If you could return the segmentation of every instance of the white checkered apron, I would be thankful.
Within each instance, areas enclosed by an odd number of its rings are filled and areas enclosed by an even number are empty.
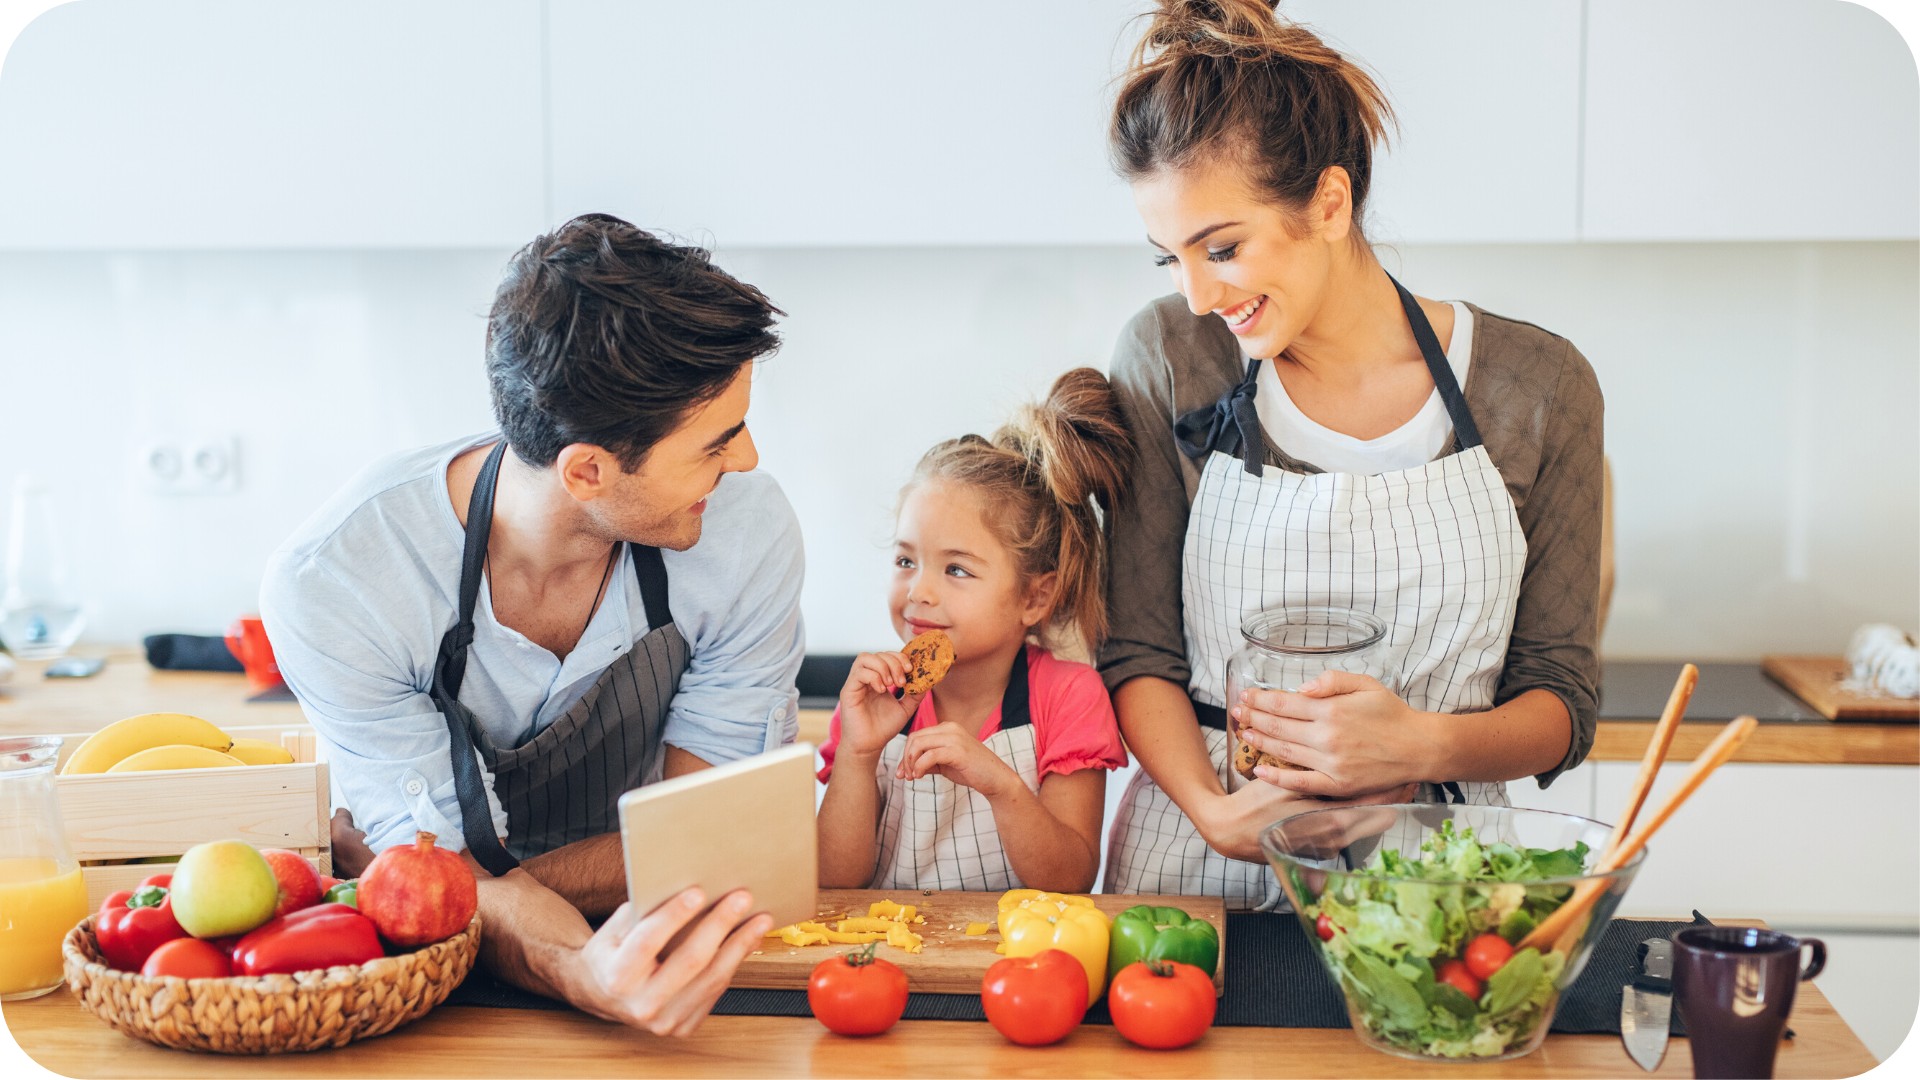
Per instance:
[[[870,887],[880,889],[940,889],[996,892],[1025,887],[1014,872],[1001,843],[990,802],[978,792],[935,774],[909,781],[895,777],[907,740],[903,737],[890,740],[876,767],[881,799],[875,870]],[[983,744],[1009,764],[1030,789],[1037,793],[1040,785],[1035,732],[1031,722],[993,732]]]
[[[1526,555],[1526,541],[1504,481],[1481,443],[1452,373],[1411,297],[1401,290],[1411,322],[1454,421],[1459,451],[1419,467],[1375,475],[1293,473],[1264,464],[1264,441],[1250,426],[1256,360],[1242,385],[1217,407],[1221,416],[1191,510],[1183,551],[1183,609],[1192,698],[1222,708],[1228,659],[1240,647],[1242,619],[1271,607],[1324,606],[1369,612],[1388,626],[1387,642],[1403,678],[1403,696],[1414,709],[1444,713],[1477,712],[1492,708],[1512,629]],[[1142,770],[1125,793],[1111,832],[1107,892],[1221,895],[1231,908],[1275,909],[1285,900],[1268,866],[1225,858],[1209,847],[1186,816]],[[1226,791],[1246,782],[1230,767],[1226,732],[1203,729],[1212,762]],[[1459,790],[1469,804],[1507,805],[1503,783],[1460,783]],[[1426,784],[1420,797],[1438,800],[1438,789]]]

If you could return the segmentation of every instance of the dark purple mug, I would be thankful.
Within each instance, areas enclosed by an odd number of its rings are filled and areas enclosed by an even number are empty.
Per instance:
[[[1825,944],[1816,938],[1799,939],[1773,930],[1705,925],[1673,933],[1673,998],[1687,1029],[1695,1078],[1771,1077],[1777,1050],[1790,1014],[1798,982],[1814,978],[1825,967]],[[1811,961],[1802,970],[1801,955],[1804,948],[1812,948]]]

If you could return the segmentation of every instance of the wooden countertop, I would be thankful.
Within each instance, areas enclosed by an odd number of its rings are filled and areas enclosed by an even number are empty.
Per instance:
[[[45,679],[43,673],[48,662],[22,661],[10,681],[0,684],[0,735],[89,733],[125,717],[150,712],[181,712],[199,716],[222,727],[304,725],[305,717],[294,700],[249,703],[246,677],[236,673],[161,671],[149,667],[140,649],[79,649],[76,656],[105,656],[107,663],[99,674],[85,679]]]
[[[244,677],[237,674],[157,671],[148,667],[138,649],[107,651],[108,663],[99,675],[81,680],[45,680],[43,662],[23,662],[10,683],[0,684],[0,735],[90,732],[123,717],[149,711],[185,711],[224,726],[303,725],[304,717],[295,701],[250,703]],[[1920,724],[1826,721],[1764,679],[1757,664],[1703,664],[1700,687],[1669,755],[1677,760],[1690,760],[1710,741],[1728,717],[1752,711],[1764,721],[1733,760],[1752,763],[1920,765]],[[1631,661],[1607,664],[1602,713],[1590,761],[1640,761],[1679,663]],[[799,738],[818,744],[826,738],[831,709],[801,708]]]
[[[689,1040],[662,1039],[567,1011],[445,1007],[396,1032],[336,1050],[267,1058],[234,1058],[166,1050],[122,1036],[85,1011],[62,990],[33,1001],[7,1003],[0,1014],[25,1052],[54,1073],[92,1077],[338,1076],[481,1077],[603,1076],[955,1076],[1050,1077],[1078,1075],[1161,1076],[1238,1076],[1265,1075],[1460,1076],[1463,1066],[1402,1060],[1368,1049],[1348,1030],[1217,1027],[1194,1046],[1180,1051],[1147,1051],[1129,1045],[1108,1025],[1085,1025],[1053,1048],[1021,1048],[1008,1043],[984,1022],[906,1021],[882,1036],[862,1040],[833,1036],[811,1018],[713,1017]],[[1791,1019],[1797,1038],[1780,1046],[1776,1077],[1851,1077],[1874,1067],[1875,1059],[1812,983],[1802,983]],[[1464,1066],[1475,1076],[1615,1077],[1642,1075],[1617,1036],[1550,1036],[1538,1052],[1510,1062]],[[1674,1038],[1656,1077],[1689,1077],[1692,1063],[1686,1038]]]

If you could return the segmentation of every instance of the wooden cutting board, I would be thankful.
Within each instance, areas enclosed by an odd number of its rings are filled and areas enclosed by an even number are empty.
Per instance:
[[[1843,690],[1839,683],[1849,676],[1850,668],[1845,658],[1835,656],[1765,656],[1762,665],[1764,673],[1824,716],[1831,720],[1920,721],[1920,701],[1883,696],[1871,696]]]
[[[852,915],[865,915],[871,902],[889,899],[916,906],[927,921],[912,928],[923,937],[923,951],[916,955],[881,943],[877,954],[904,969],[911,991],[923,993],[977,994],[987,968],[1004,957],[993,950],[1002,941],[997,931],[997,907],[1000,893],[938,891],[820,890],[817,910],[822,921]],[[803,989],[817,963],[859,946],[839,945],[791,946],[777,938],[769,938],[741,964],[731,985],[736,988]],[[1139,904],[1176,907],[1213,924],[1221,936],[1222,960],[1215,972],[1216,992],[1224,992],[1226,926],[1223,899],[1216,897],[1145,896],[1093,894],[1095,905],[1110,917]],[[964,932],[969,922],[985,923],[991,928],[985,935],[968,938]]]

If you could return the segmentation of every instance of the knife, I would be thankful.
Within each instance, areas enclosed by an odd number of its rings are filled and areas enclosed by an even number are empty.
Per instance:
[[[1623,989],[1620,1019],[1622,1038],[1628,1053],[1643,1069],[1650,1072],[1658,1068],[1667,1047],[1671,1004],[1672,945],[1667,938],[1646,939],[1639,945],[1640,971],[1633,983]]]

